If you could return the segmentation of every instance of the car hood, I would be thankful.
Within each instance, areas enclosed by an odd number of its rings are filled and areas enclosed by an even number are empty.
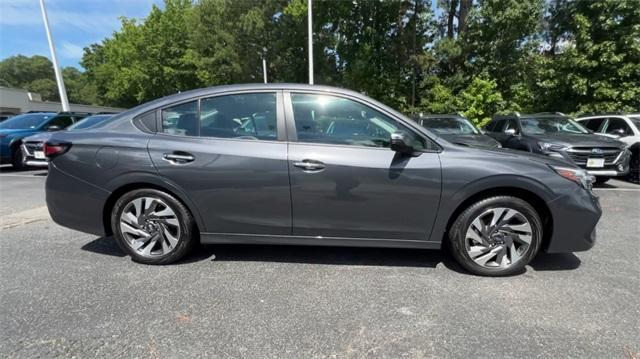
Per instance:
[[[499,142],[488,136],[483,134],[469,135],[444,134],[439,136],[451,143],[464,145],[474,147],[489,147],[496,148],[500,146]]]
[[[15,136],[27,136],[34,133],[39,132],[39,130],[33,129],[4,129],[0,128],[0,135]]]
[[[45,142],[50,139],[53,132],[42,132],[24,138],[22,142]]]
[[[534,153],[517,150],[501,148],[491,148],[485,147],[483,148],[479,148],[476,150],[490,152],[493,154],[497,154],[514,159],[523,160],[527,160],[535,162],[541,164],[561,167],[580,168],[572,162],[567,159],[549,156],[541,154]]]
[[[546,142],[571,147],[615,147],[622,148],[626,145],[620,141],[610,138],[593,134],[545,134],[543,135],[530,135],[529,137],[536,139],[541,142]]]

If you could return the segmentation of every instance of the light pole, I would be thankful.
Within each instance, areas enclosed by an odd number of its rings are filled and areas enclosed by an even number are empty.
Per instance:
[[[262,59],[263,75],[264,83],[267,84],[267,72],[266,59],[266,55],[267,51],[266,47],[263,47],[262,55]]]
[[[60,69],[58,62],[56,53],[50,29],[47,15],[44,3],[44,0],[40,0],[40,4],[43,20],[45,27],[47,37],[52,59],[58,89],[63,112],[64,111],[69,111],[70,110],[65,87]]]
[[[313,41],[312,18],[312,0],[308,0],[308,50],[309,72],[309,84],[314,84],[313,58]]]

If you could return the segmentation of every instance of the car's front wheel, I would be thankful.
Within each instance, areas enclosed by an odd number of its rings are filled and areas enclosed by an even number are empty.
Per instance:
[[[188,209],[179,201],[170,194],[154,189],[138,189],[125,194],[116,201],[111,214],[111,223],[115,238],[121,248],[129,254],[134,261],[147,264],[166,264],[174,262],[185,256],[197,240],[197,231],[194,220]]]
[[[11,162],[12,166],[15,170],[21,170],[25,168],[26,167],[25,162],[25,155],[20,145],[17,145],[14,150],[12,154]]]
[[[534,208],[527,202],[519,198],[508,196],[497,196],[482,200],[473,204],[461,213],[454,222],[449,233],[449,242],[453,256],[466,269],[475,274],[489,276],[503,276],[517,273],[534,258],[540,247],[543,229],[540,217]]]

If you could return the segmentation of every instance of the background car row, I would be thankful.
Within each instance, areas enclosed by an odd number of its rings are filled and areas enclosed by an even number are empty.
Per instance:
[[[419,123],[441,137],[451,142],[467,146],[505,148],[520,150],[563,159],[585,169],[596,178],[596,182],[602,183],[613,177],[629,176],[632,181],[638,183],[639,162],[638,151],[640,144],[640,114],[595,114],[582,116],[575,120],[561,113],[547,113],[525,114],[514,113],[509,115],[497,115],[480,130],[460,114],[434,115],[421,115],[413,118]]]
[[[16,169],[21,169],[26,166],[47,166],[45,157],[42,148],[44,143],[50,136],[54,132],[62,130],[78,130],[94,126],[111,117],[113,114],[102,113],[94,115],[90,113],[74,112],[31,112],[11,117],[0,123],[0,163],[10,163]]]

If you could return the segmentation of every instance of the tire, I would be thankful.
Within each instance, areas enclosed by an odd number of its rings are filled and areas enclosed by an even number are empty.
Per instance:
[[[542,241],[543,229],[542,222],[536,210],[527,202],[519,198],[508,196],[497,196],[481,200],[473,204],[463,211],[456,219],[449,232],[449,244],[452,255],[460,265],[473,274],[484,276],[506,276],[521,272],[525,265],[533,259],[539,250]],[[489,230],[494,217],[502,218],[493,229]],[[478,235],[483,231],[474,231],[478,227],[487,229],[484,233],[493,233],[489,236]],[[481,239],[486,246],[475,239]],[[511,232],[516,229],[518,233]],[[499,225],[504,222],[503,226]]]
[[[610,180],[610,177],[607,177],[597,176],[595,182],[595,184],[603,184]]]
[[[25,157],[21,147],[18,143],[12,153],[12,157],[11,161],[12,167],[16,170],[22,170],[26,168],[24,161],[25,161]]]
[[[132,260],[146,264],[170,264],[182,259],[194,246],[199,241],[197,226],[189,210],[179,201],[170,194],[154,189],[138,189],[127,193],[120,197],[115,203],[111,213],[111,227],[118,245],[131,256]],[[139,210],[139,208],[147,208],[147,211]],[[148,209],[153,207],[153,211]]]

